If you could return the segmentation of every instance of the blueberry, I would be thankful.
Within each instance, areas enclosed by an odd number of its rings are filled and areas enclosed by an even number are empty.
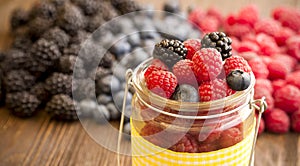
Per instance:
[[[132,109],[131,105],[127,105],[125,108],[124,116],[125,116],[124,122],[126,122],[124,123],[130,122],[130,118],[132,114]]]
[[[118,109],[120,110],[122,109],[123,101],[123,100],[125,93],[124,91],[120,91],[114,95],[114,101]],[[131,93],[128,93],[127,96],[126,105],[131,104],[132,97]]]
[[[234,70],[229,73],[226,78],[227,83],[230,88],[236,91],[241,91],[247,89],[250,85],[251,79],[250,74],[238,69],[236,70]]]
[[[96,84],[96,88],[97,94],[100,94],[101,92],[106,93],[107,93],[107,94],[111,92],[118,91],[120,88],[120,84],[119,80],[115,77],[111,75],[108,75],[99,80],[97,80]]]
[[[104,104],[105,105],[111,102],[112,101],[112,97],[109,95],[104,94],[100,94],[97,98],[98,103],[100,104]]]
[[[130,43],[132,47],[135,47],[140,46],[141,42],[140,35],[139,33],[132,33],[134,34],[130,34],[127,38],[128,42]]]
[[[196,90],[193,86],[186,84],[181,84],[183,85],[179,85],[176,89],[172,97],[172,99],[183,102],[198,102],[199,100],[198,92],[197,89]]]
[[[163,6],[164,11],[172,13],[178,13],[180,12],[180,8],[179,1],[177,0],[167,0],[169,1],[165,2],[164,7]]]
[[[110,51],[115,55],[118,57],[130,52],[131,48],[131,45],[126,41],[121,40],[121,41],[118,42],[111,47]]]
[[[82,100],[79,104],[79,109],[81,113],[82,117],[89,117],[93,116],[93,112],[95,111],[97,107],[97,103],[94,101],[90,99],[84,99],[86,100]]]
[[[121,112],[119,111],[118,110],[114,103],[110,103],[106,105],[107,108],[110,114],[111,121],[112,120],[119,120],[121,115]]]
[[[93,116],[94,120],[98,123],[105,123],[110,120],[110,113],[108,109],[103,105],[98,105],[95,110],[94,109]]]
[[[131,127],[129,122],[127,122],[124,126],[123,130],[124,134],[128,134],[126,136],[126,138],[130,139],[131,131]]]

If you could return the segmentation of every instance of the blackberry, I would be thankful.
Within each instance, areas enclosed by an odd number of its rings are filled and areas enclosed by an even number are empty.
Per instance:
[[[90,33],[83,30],[79,30],[78,32],[77,30],[77,34],[71,38],[70,43],[74,44],[78,44],[79,45],[88,39],[90,35]]]
[[[33,76],[28,72],[24,70],[13,70],[7,73],[5,79],[4,77],[5,89],[8,92],[18,92],[26,90],[30,88],[34,83],[36,78]]]
[[[16,49],[12,49],[8,51],[5,59],[4,60],[3,64],[2,64],[4,69],[6,72],[15,69],[23,69],[25,68],[25,64],[30,60],[30,58],[27,54],[20,50]]]
[[[40,103],[40,101],[33,95],[25,91],[24,92],[8,93],[6,97],[6,103],[11,112],[15,115],[21,117],[29,117],[35,114]]]
[[[164,63],[170,67],[171,67],[177,62],[180,60],[185,59],[185,58],[187,54],[187,49],[181,41],[177,40],[171,40],[165,39],[160,42],[156,44],[153,53],[153,57],[159,59],[164,62]]]
[[[49,77],[45,80],[45,84],[46,84],[45,88],[51,95],[62,94],[71,95],[72,91],[72,76],[70,75],[55,72]]]
[[[106,52],[100,61],[99,66],[106,68],[111,68],[113,64],[113,63],[115,60],[115,56],[109,52],[107,52],[107,54]]]
[[[214,48],[218,50],[221,54],[222,55],[222,59],[224,60],[229,57],[232,56],[232,49],[231,45],[232,41],[230,37],[226,36],[226,34],[222,32],[212,32],[207,34],[206,34],[201,41],[202,48]]]
[[[84,65],[83,61],[78,57],[74,56],[62,56],[59,60],[59,65],[58,67],[59,69],[62,73],[71,74],[77,78],[81,78],[85,76],[85,72]],[[72,72],[74,71],[74,67],[76,67],[76,73]]]
[[[64,48],[63,53],[64,56],[78,56],[78,54],[81,48],[80,44],[70,44],[68,47]]]
[[[48,92],[45,88],[45,83],[41,82],[40,82],[36,84],[30,88],[29,93],[37,97],[37,99],[41,101],[42,104],[48,100],[49,96],[50,96]]]
[[[81,8],[85,15],[95,15],[97,12],[99,8],[100,4],[100,2],[96,0],[71,0],[73,3]]]
[[[43,38],[42,38],[37,41],[37,42],[33,44],[31,49],[30,52],[31,56],[36,60],[43,65],[48,66],[52,66],[61,55],[60,51],[59,51],[58,47],[53,41],[49,41]]]
[[[101,2],[100,6],[99,7],[99,13],[105,21],[108,21],[117,16],[118,16],[117,12],[114,7],[113,7],[111,3],[104,1],[106,2]]]
[[[47,20],[51,20],[54,21],[57,17],[57,9],[54,4],[46,1],[41,1],[40,3],[36,3],[33,7],[30,12],[30,17],[33,19],[37,17],[39,17],[43,18]]]
[[[21,9],[15,9],[12,13],[10,20],[10,22],[11,30],[13,31],[22,26],[28,23],[29,19],[29,15],[28,14],[25,10]]]
[[[12,42],[12,46],[14,49],[18,49],[21,50],[25,52],[27,52],[28,48],[30,48],[32,44],[32,42],[30,38],[26,36],[16,36],[14,39],[13,44]]]
[[[32,40],[36,40],[40,38],[44,32],[48,30],[48,29],[52,27],[53,23],[53,21],[40,17],[36,17],[36,18],[29,22],[28,27],[28,34]]]
[[[79,119],[76,113],[78,106],[77,102],[72,100],[69,96],[62,94],[57,94],[59,95],[54,95],[49,102],[47,102],[45,109],[50,115],[53,118],[57,120],[70,120],[70,121]]]
[[[105,21],[102,16],[103,15],[99,14],[97,15],[96,15],[92,17],[89,18],[88,21],[86,28],[85,27],[86,31],[93,33],[91,32],[93,32],[98,28],[104,23],[105,23]]]
[[[75,35],[77,32],[79,30],[85,27],[85,20],[83,15],[80,9],[77,7],[73,5],[66,5],[60,12],[59,16],[57,20],[57,25],[71,35]]]
[[[68,46],[70,39],[69,35],[64,31],[58,27],[55,27],[51,29],[44,33],[42,37],[43,38],[49,41],[54,41],[52,42],[56,43],[60,50],[62,50],[66,47]]]
[[[135,1],[131,0],[112,0],[112,4],[122,15],[128,13],[140,10],[140,7],[139,6]]]
[[[53,4],[56,8],[58,8],[65,5],[65,4],[67,0],[49,0],[49,2]]]
[[[48,70],[49,66],[45,66],[45,65],[40,63],[35,59],[31,56],[28,56],[29,60],[27,61],[25,65],[25,69],[27,70],[33,75],[38,78],[42,76],[46,76],[47,73],[45,72]]]
[[[84,99],[90,99],[95,98],[95,81],[89,78],[87,79],[76,79],[76,85],[73,86],[73,88],[75,92],[73,98],[78,101],[80,101]]]

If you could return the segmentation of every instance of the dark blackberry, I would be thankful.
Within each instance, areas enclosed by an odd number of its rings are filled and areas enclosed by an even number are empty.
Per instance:
[[[45,76],[47,75],[46,71],[47,71],[49,66],[45,66],[45,65],[40,63],[35,59],[33,57],[29,56],[29,60],[26,62],[25,67],[29,72],[37,78],[40,78],[41,76]]]
[[[8,93],[6,96],[6,104],[12,113],[17,116],[22,117],[29,117],[35,114],[40,103],[40,101],[33,95],[25,91],[24,92]]]
[[[54,96],[53,96],[50,101],[46,104],[45,110],[49,113],[51,117],[57,120],[77,120],[78,118],[76,111],[78,107],[78,106],[77,102],[72,100],[69,96],[63,94],[59,94]]]
[[[100,2],[96,0],[71,0],[73,3],[81,8],[85,15],[95,15],[98,11],[100,4]]]
[[[85,72],[84,65],[83,61],[78,57],[74,56],[61,56],[59,60],[59,65],[58,67],[59,69],[62,73],[71,74],[77,78],[81,78],[85,76]],[[76,69],[76,73],[72,72]],[[75,69],[73,68],[76,67]]]
[[[91,99],[96,97],[95,90],[95,81],[89,78],[87,79],[76,79],[76,85],[73,86],[74,92],[75,92],[73,98],[78,101],[80,101],[84,99]]]
[[[231,45],[232,41],[230,37],[226,36],[226,34],[222,32],[213,32],[206,34],[201,41],[201,44],[202,48],[214,48],[218,50],[221,54],[222,55],[222,59],[224,60],[229,57],[232,56],[232,49]]]
[[[73,5],[67,5],[62,9],[61,10],[59,16],[57,20],[57,25],[71,35],[75,35],[77,32],[79,30],[85,27],[85,20],[83,15],[80,9],[77,7]]]
[[[46,104],[45,103],[49,98],[50,94],[48,92],[45,88],[45,83],[41,82],[40,82],[36,84],[30,88],[29,93],[37,97],[37,99],[39,99],[40,100],[42,104]]]
[[[33,19],[37,17],[40,17],[45,19],[54,21],[57,17],[57,10],[54,4],[46,1],[40,1],[40,2],[35,4],[31,9],[30,13],[30,17]]]
[[[28,48],[30,48],[32,44],[32,43],[31,39],[27,36],[16,36],[14,39],[13,44],[12,42],[12,47],[16,49],[23,50],[21,51],[27,52]]]
[[[100,61],[99,66],[106,68],[111,68],[113,63],[115,60],[115,56],[109,52],[107,52],[107,54],[106,52]]]
[[[28,27],[28,34],[32,40],[34,40],[38,39],[42,36],[44,32],[48,30],[48,29],[52,27],[53,23],[53,21],[40,17],[36,17],[36,18],[29,22]]]
[[[171,40],[165,39],[160,42],[156,44],[153,53],[153,57],[159,59],[164,62],[164,63],[170,67],[171,67],[177,62],[180,60],[185,59],[185,58],[187,54],[187,49],[181,41],[177,40]]]
[[[45,88],[51,95],[62,94],[70,95],[71,97],[72,89],[72,76],[70,75],[55,72],[49,77],[45,80],[45,84],[46,84]]]
[[[52,66],[61,55],[61,54],[58,47],[53,41],[49,41],[45,39],[42,38],[37,41],[37,42],[33,44],[31,50],[30,48],[30,53],[32,57],[43,65],[46,66]]]
[[[68,46],[70,39],[69,35],[64,31],[58,27],[55,27],[51,29],[44,33],[42,37],[43,38],[49,41],[54,41],[52,42],[56,43],[60,50],[62,50],[66,47]]]
[[[139,6],[135,1],[131,0],[112,0],[112,2],[111,2],[114,7],[121,13],[119,14],[124,14],[140,10],[140,7]]]
[[[18,92],[26,90],[30,88],[34,83],[36,78],[33,76],[28,72],[24,70],[12,70],[7,73],[5,79],[4,77],[5,89],[8,92]]]
[[[2,63],[4,71],[7,71],[5,72],[15,69],[25,69],[26,65],[30,59],[30,58],[27,54],[20,50],[16,49],[12,49],[7,52],[6,57],[4,60],[3,65]]]
[[[56,8],[58,8],[65,5],[65,4],[67,0],[49,0],[49,2],[53,4]]]
[[[79,45],[86,41],[89,37],[91,35],[90,33],[85,31],[86,30],[80,30],[76,32],[78,33],[77,34],[73,36],[70,40],[70,43],[74,44],[78,44]]]
[[[89,18],[88,21],[86,28],[85,26],[86,31],[91,32],[91,33],[95,31],[98,28],[104,23],[105,23],[105,21],[102,16],[101,14],[98,14],[94,16]]]
[[[112,7],[111,3],[104,1],[106,2],[101,2],[100,7],[99,5],[99,10],[98,10],[100,15],[102,16],[104,20],[108,21],[117,16],[118,16],[117,12],[113,6]]]
[[[96,80],[97,81],[101,79],[105,76],[110,75],[112,74],[112,70],[109,68],[98,67],[96,71],[95,81]]]
[[[78,56],[78,54],[81,48],[80,44],[72,44],[68,46],[69,47],[64,48],[63,53],[64,56]]]
[[[28,11],[27,13],[25,10],[21,9],[15,9],[12,13],[10,20],[11,31],[12,30],[13,31],[18,28],[28,23],[29,19]]]

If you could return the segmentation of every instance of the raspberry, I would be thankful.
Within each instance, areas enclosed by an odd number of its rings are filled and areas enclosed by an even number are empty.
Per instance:
[[[196,52],[201,49],[201,40],[197,39],[189,39],[183,42],[184,45],[187,49],[187,54],[186,58],[192,60],[192,58],[195,53]]]
[[[251,59],[260,58],[262,62],[262,58],[261,58],[256,54],[258,53],[253,52],[249,51],[251,52],[245,52],[239,53],[239,56],[243,57],[244,59],[248,61],[248,64]]]
[[[196,78],[197,76],[198,81],[207,81],[215,79],[221,72],[222,64],[222,59],[221,55],[216,49],[212,48],[202,48],[202,49],[196,52],[193,57],[192,60],[194,63],[194,68],[193,68]]]
[[[258,131],[258,135],[262,134],[264,132],[265,128],[265,123],[263,118],[261,118]],[[257,119],[257,114],[256,117]]]
[[[240,10],[237,16],[237,23],[249,25],[250,25],[252,28],[257,21],[258,21],[259,17],[259,15],[257,7],[254,5],[249,5],[247,6],[246,6],[241,9]]]
[[[215,17],[218,21],[219,25],[221,25],[223,23],[224,19],[219,9],[218,9],[214,7],[209,7],[211,8],[207,9],[207,15],[210,16]]]
[[[265,90],[266,90],[272,94],[273,92],[273,87],[271,81],[267,79],[258,78],[257,80],[256,78],[256,82],[254,87],[255,89],[255,91],[259,91],[260,89]]]
[[[286,79],[286,81],[287,83],[295,86],[300,89],[300,71],[295,71],[297,72],[294,72],[288,75]]]
[[[201,31],[205,33],[217,31],[219,27],[219,22],[217,18],[212,16],[207,16],[202,19],[201,20],[198,25]]]
[[[162,127],[155,123],[146,123],[146,124],[141,130],[140,135],[142,136],[150,142],[156,145],[163,147],[165,146],[164,143],[164,139],[159,138],[160,134],[164,129]]]
[[[198,90],[199,92],[200,100],[201,102],[205,102],[220,99],[226,97],[228,94],[228,89],[229,89],[227,84],[226,81],[219,79],[214,79],[216,80],[204,82],[200,85]]]
[[[193,10],[189,13],[188,20],[196,25],[199,25],[199,23],[206,15],[204,11],[202,9],[198,8]]]
[[[285,86],[287,84],[285,80],[280,79],[272,81],[273,93],[273,94],[278,90]]]
[[[251,71],[251,69],[249,65],[245,59],[239,56],[235,55],[228,58],[227,58],[223,66],[225,71],[226,76],[227,75],[233,70],[239,69],[245,72],[250,73]]]
[[[268,56],[260,56],[260,57],[262,60],[264,64],[268,66],[268,65],[272,60],[272,58]]]
[[[198,150],[200,153],[203,152],[209,152],[214,151],[218,149],[218,146],[214,143],[209,144],[205,143],[204,144],[200,144]]]
[[[299,110],[295,112],[294,112],[291,117],[291,119],[292,129],[296,132],[300,133],[300,110]]]
[[[190,135],[188,134],[187,134],[180,139],[176,144],[171,147],[170,146],[170,150],[178,152],[184,152],[193,153],[197,153],[198,151],[198,144],[197,140]]]
[[[285,133],[289,131],[290,124],[290,120],[288,116],[285,112],[280,109],[275,109],[264,115],[265,121],[266,129],[271,132],[276,133]]]
[[[215,130],[209,133],[199,133],[201,134],[197,135],[198,141],[202,143],[203,144],[208,144],[216,142],[220,137],[221,133],[221,131]]]
[[[300,90],[296,87],[292,85],[287,85],[283,87],[275,92],[274,96],[275,100],[275,106],[283,110],[288,113],[292,113],[296,111],[300,108],[300,99],[299,101],[300,95]]]
[[[197,79],[196,78],[193,71],[194,62],[188,59],[184,59],[186,60],[181,60],[174,65],[173,68],[173,72],[174,74],[177,78],[179,84],[185,84],[196,85],[194,86],[198,87]]]
[[[281,26],[279,22],[275,20],[271,19],[264,19],[259,21],[255,24],[254,28],[257,34],[258,33],[264,33],[274,37],[276,33],[277,34],[281,29]]]
[[[256,41],[258,44],[260,48],[260,54],[270,56],[272,55],[280,52],[280,50],[275,40],[270,36],[266,34],[262,33],[256,35]]]
[[[272,96],[271,92],[266,89],[257,87],[254,90],[255,93],[254,96],[255,99],[262,99],[260,98],[264,97],[266,98],[266,102],[268,107],[266,111],[264,112],[269,112],[270,110],[274,108],[274,98]]]
[[[243,134],[238,128],[234,127],[232,128],[230,128],[225,130],[221,133],[220,140],[220,145],[222,148],[226,148],[234,145],[240,142],[243,138]]]
[[[256,78],[267,78],[269,74],[268,68],[267,67],[262,61],[260,58],[256,58],[249,60],[248,63],[252,70],[252,71]]]
[[[281,29],[274,34],[274,38],[276,42],[279,46],[282,46],[286,44],[287,39],[288,39],[294,35],[295,34],[294,31],[293,32],[290,28],[284,27],[281,28]]]
[[[298,36],[294,36],[290,38],[286,41],[287,51],[287,53],[291,56],[295,58],[299,61],[300,59],[300,35],[296,35]]]
[[[145,79],[148,89],[152,91],[154,93],[163,97],[170,98],[175,90],[175,89],[177,85],[177,79],[173,73],[167,71],[163,71],[159,70],[161,71],[154,71],[147,77]]]
[[[237,50],[238,49],[240,44],[240,41],[237,37],[231,36],[230,37],[232,41],[232,44],[231,45],[233,50]]]
[[[225,23],[228,25],[234,25],[236,22],[236,16],[232,13],[228,15],[225,19]]]
[[[279,18],[282,17],[283,13],[287,12],[292,9],[287,7],[281,6],[280,7],[274,8],[272,12],[272,15],[275,20],[281,19]]]
[[[237,50],[239,52],[250,52],[248,51],[254,52],[258,52],[260,51],[260,47],[254,42],[245,40],[241,42],[240,43],[240,44]]]
[[[288,55],[284,54],[276,54],[270,57],[272,58],[272,59],[280,61],[285,64],[288,69],[288,71],[292,71],[295,67],[297,63],[297,60],[294,58]]]
[[[240,38],[250,33],[251,33],[252,29],[247,25],[239,24],[236,24],[232,25],[224,25],[224,30],[226,33],[226,35],[227,33],[230,37],[231,35],[236,37],[239,38]]]
[[[296,9],[292,9],[282,13],[278,20],[279,21],[281,22],[282,26],[288,27],[295,31],[296,32],[300,31],[299,30],[300,24],[300,11],[299,11]]]
[[[145,78],[149,76],[153,71],[161,70],[166,71],[168,71],[168,68],[164,63],[157,59],[153,59],[151,63],[151,65],[149,65],[149,66],[146,70],[144,74],[144,76]]]
[[[267,67],[269,71],[269,76],[268,78],[272,80],[279,79],[285,79],[286,75],[290,72],[289,67],[283,62],[278,60],[274,60],[272,59],[270,63],[267,66]]]

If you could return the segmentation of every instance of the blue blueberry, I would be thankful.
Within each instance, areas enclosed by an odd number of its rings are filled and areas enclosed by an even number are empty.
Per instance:
[[[90,99],[86,99],[82,100],[79,104],[79,110],[81,113],[82,117],[86,117],[87,118],[93,116],[93,112],[97,109],[97,103],[94,101]]]
[[[175,100],[183,102],[198,102],[199,100],[198,90],[192,86],[187,84],[181,84],[183,85],[179,85],[176,89],[173,95],[172,94],[172,99]]]
[[[238,69],[232,71],[227,75],[226,80],[227,83],[230,88],[236,91],[241,91],[246,89],[250,86],[251,80],[250,74]]]
[[[103,105],[97,105],[97,106],[93,113],[93,117],[96,122],[101,124],[106,123],[110,120],[110,113],[108,109]]]
[[[112,97],[110,95],[104,94],[100,94],[97,98],[98,103],[101,104],[105,105],[111,102],[112,101]]]
[[[117,108],[114,103],[110,103],[106,105],[107,108],[110,114],[110,119],[113,120],[119,120],[121,115],[121,113]]]

